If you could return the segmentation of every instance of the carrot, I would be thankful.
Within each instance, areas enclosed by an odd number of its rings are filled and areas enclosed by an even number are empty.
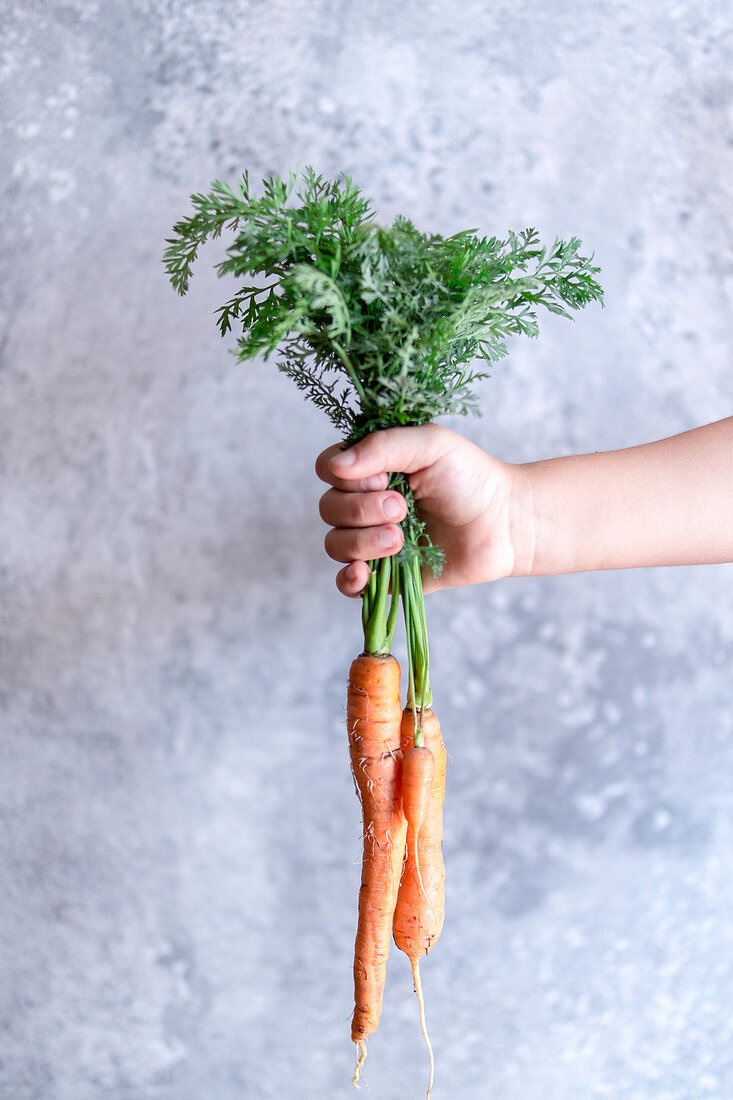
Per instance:
[[[409,819],[404,866],[393,921],[394,942],[409,958],[417,960],[432,949],[442,930],[444,914],[444,865],[441,851],[446,768],[447,758],[438,719],[432,710],[425,709],[422,716],[423,745],[434,757],[434,772],[425,776],[430,787],[420,795],[425,801],[424,816],[417,831]],[[414,713],[408,706],[403,713],[401,727],[401,744],[404,760],[408,761],[422,750],[414,748]]]
[[[420,1012],[421,1026],[430,1057],[430,1077],[427,1096],[431,1093],[434,1071],[433,1053],[427,1033],[418,961],[433,948],[441,932],[444,918],[444,865],[441,851],[446,768],[446,753],[438,720],[431,709],[415,712],[410,707],[404,709],[401,726],[401,745],[403,753],[403,808],[407,823],[407,833],[404,865],[393,920],[393,932],[396,945],[410,958]],[[415,720],[420,716],[422,747],[415,746],[415,734],[420,728]]]
[[[351,665],[347,701],[347,723],[352,771],[363,810],[363,856],[354,962],[355,1006],[352,1021],[351,1039],[357,1044],[357,1061],[352,1083],[357,1087],[366,1053],[366,1040],[376,1029],[381,1013],[392,922],[403,861],[407,825],[401,807],[400,756],[400,667],[394,657],[362,654]]]
[[[429,804],[435,769],[435,760],[431,749],[423,745],[419,747],[412,744],[403,750],[402,769],[402,804],[408,827],[411,831],[412,839],[416,841]]]

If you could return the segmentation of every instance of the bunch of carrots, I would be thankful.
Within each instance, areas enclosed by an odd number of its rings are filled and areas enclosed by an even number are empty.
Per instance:
[[[417,653],[409,647],[415,599],[422,601],[421,577],[413,562],[406,564],[387,558],[374,567],[371,577],[383,580],[381,595],[386,594],[385,577],[392,576],[389,614],[369,613],[369,587],[365,596],[365,651],[351,664],[347,697],[347,727],[352,770],[363,811],[363,858],[354,964],[355,1003],[351,1035],[359,1053],[352,1083],[358,1087],[366,1052],[366,1041],[378,1025],[381,1013],[388,955],[391,937],[410,960],[419,1006],[422,1030],[430,1056],[429,1098],[435,1064],[427,1032],[418,960],[430,951],[440,935],[444,918],[444,866],[441,849],[446,770],[446,753],[437,717],[430,708],[431,698],[427,672],[427,636],[420,639]],[[390,652],[399,594],[403,594],[410,660],[410,679],[407,704],[402,710],[399,664]],[[416,658],[421,659],[419,685],[415,683],[414,669]],[[386,628],[375,633],[374,619]]]
[[[446,767],[446,753],[438,721],[432,710],[417,711],[413,703],[402,710],[400,698],[400,666],[393,656],[363,653],[352,663],[348,688],[347,723],[352,768],[363,807],[363,859],[354,965],[355,1004],[351,1036],[359,1051],[353,1082],[357,1086],[366,1054],[366,1040],[376,1029],[381,1013],[387,959],[391,937],[410,960],[431,1067],[427,1096],[432,1088],[434,1061],[426,1027],[418,961],[437,943],[444,921],[444,867],[441,850]]]
[[[234,184],[215,181],[207,193],[192,194],[193,213],[175,224],[163,258],[174,289],[185,295],[200,245],[227,230],[234,234],[217,273],[245,280],[216,314],[222,337],[236,327],[239,333],[234,351],[240,361],[279,352],[278,367],[328,416],[348,447],[376,429],[428,423],[441,414],[479,412],[473,384],[487,374],[471,365],[478,359],[488,364],[507,355],[506,338],[514,334],[538,335],[537,306],[566,317],[602,295],[591,258],[582,257],[577,237],[543,248],[534,229],[509,234],[505,241],[466,230],[448,237],[420,232],[408,218],[397,217],[389,228],[375,223],[372,205],[346,175],[330,181],[310,169],[267,178],[256,195],[246,173]],[[353,1084],[361,1082],[367,1041],[379,1023],[391,937],[410,960],[430,1062],[429,1098],[433,1081],[433,1057],[427,1033],[418,961],[437,943],[444,921],[444,867],[441,850],[446,753],[430,690],[428,638],[422,580],[424,569],[440,572],[444,555],[428,538],[405,475],[392,474],[388,484],[407,499],[402,548],[397,555],[372,562],[362,604],[364,652],[352,662],[348,683],[347,724],[351,765],[363,812],[363,858],[354,964],[355,1005],[351,1033],[358,1052]],[[404,615],[408,662],[407,703],[402,709],[399,665],[391,653],[400,605]]]

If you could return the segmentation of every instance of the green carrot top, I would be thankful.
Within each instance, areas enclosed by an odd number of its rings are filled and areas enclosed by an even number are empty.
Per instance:
[[[237,330],[236,354],[239,360],[279,353],[278,367],[331,419],[348,446],[375,429],[428,423],[441,414],[479,412],[473,384],[488,373],[473,366],[480,359],[486,365],[507,355],[506,338],[515,334],[538,335],[537,307],[564,316],[603,296],[591,258],[580,255],[581,241],[574,237],[543,248],[534,229],[508,233],[506,241],[465,230],[448,237],[420,232],[406,217],[398,216],[389,228],[375,223],[372,206],[347,175],[328,181],[308,166],[301,174],[271,175],[254,195],[247,172],[234,184],[215,181],[207,194],[192,194],[193,213],[175,224],[164,255],[165,268],[176,291],[185,295],[200,244],[227,231],[234,235],[215,270],[241,284],[217,313],[221,335]],[[375,562],[364,600],[365,650],[389,653],[395,625],[398,592],[405,608],[413,701],[429,705],[428,656],[420,566],[441,570],[442,551],[427,539],[404,475],[393,475],[389,485],[405,494],[409,511],[403,523],[404,545],[388,567]]]

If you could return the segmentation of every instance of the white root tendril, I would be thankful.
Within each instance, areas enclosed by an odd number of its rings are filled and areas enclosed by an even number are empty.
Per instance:
[[[426,1096],[426,1100],[430,1100],[434,1076],[434,1059],[432,1047],[428,1036],[425,1017],[424,1002],[422,992],[420,975],[419,970],[419,958],[410,959],[412,967],[414,985],[418,1000],[421,1027],[423,1036],[428,1050],[430,1062],[430,1076]]]
[[[360,1089],[360,1082],[362,1082],[369,1088],[363,1076],[362,1069],[367,1053],[366,1040],[360,1040],[356,1042],[358,1056],[352,1079],[352,1084],[355,1088]]]

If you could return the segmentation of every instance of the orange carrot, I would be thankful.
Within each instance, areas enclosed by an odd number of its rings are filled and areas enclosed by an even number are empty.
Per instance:
[[[402,768],[402,803],[405,816],[412,839],[415,844],[430,801],[435,768],[435,759],[431,750],[426,746],[417,747],[411,744],[403,751]]]
[[[405,861],[393,921],[395,944],[412,959],[418,959],[433,947],[442,930],[444,915],[444,865],[441,852],[443,807],[447,758],[438,720],[432,710],[426,709],[422,714],[423,745],[434,757],[434,772],[430,784],[423,820],[416,835],[413,827],[408,828]],[[414,732],[414,717],[411,708],[404,708],[401,729],[401,744],[404,756],[409,759],[416,751],[413,746]],[[422,890],[418,878],[418,868],[422,879]]]
[[[366,1053],[366,1039],[376,1028],[380,1018],[391,929],[405,847],[406,823],[401,806],[400,757],[400,666],[392,656],[363,655],[352,663],[348,687],[347,722],[352,770],[363,811],[363,858],[354,964],[355,1005],[352,1023],[352,1039],[357,1045],[358,1059],[352,1083],[357,1087]]]
[[[422,725],[423,747],[414,747],[415,714],[409,707],[403,711],[401,730],[401,744],[403,752],[403,806],[408,826],[404,865],[393,920],[394,942],[410,959],[419,1006],[422,1030],[430,1056],[430,1079],[427,1092],[429,1098],[432,1087],[434,1068],[433,1052],[427,1034],[418,960],[430,951],[440,935],[444,918],[444,865],[441,851],[446,767],[447,757],[437,716],[429,709],[419,712]]]

